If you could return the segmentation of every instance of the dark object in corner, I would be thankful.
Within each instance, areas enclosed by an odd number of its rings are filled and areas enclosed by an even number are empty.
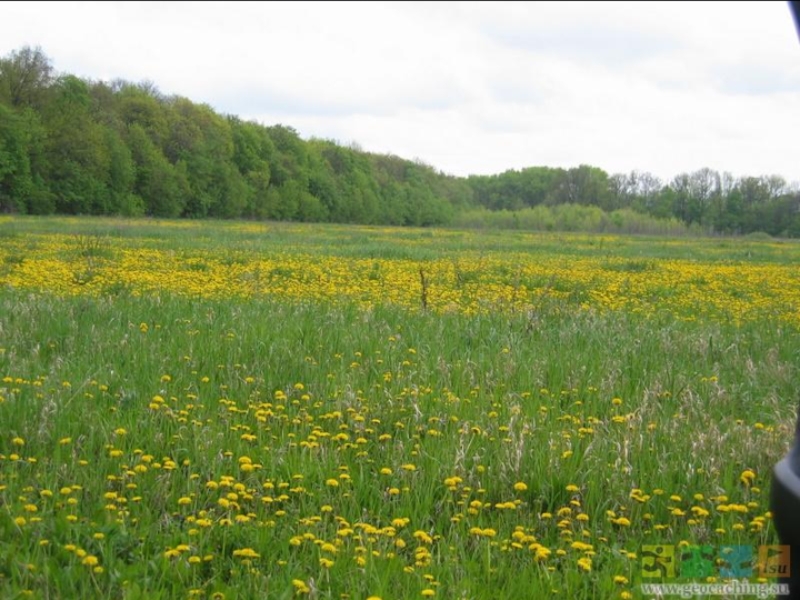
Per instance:
[[[790,560],[790,571],[787,577],[780,578],[780,583],[788,584],[790,588],[789,600],[800,600],[800,415],[799,413],[796,429],[794,445],[786,457],[774,466],[771,492],[770,507],[773,514],[773,520],[781,543],[789,546]]]

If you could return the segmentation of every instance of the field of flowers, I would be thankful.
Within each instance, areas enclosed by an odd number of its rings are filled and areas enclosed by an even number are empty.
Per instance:
[[[653,573],[644,568],[653,548],[675,547],[676,581],[723,581],[741,569],[725,553],[753,547],[751,581],[760,581],[757,547],[777,543],[768,508],[770,467],[790,446],[796,407],[800,317],[799,244],[735,239],[679,239],[306,225],[0,217],[0,597],[69,598],[543,598],[634,598]]]

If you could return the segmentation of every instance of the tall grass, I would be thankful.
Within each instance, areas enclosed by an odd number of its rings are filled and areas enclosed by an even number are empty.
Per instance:
[[[796,397],[798,343],[795,326],[763,317],[756,321],[686,320],[668,312],[581,309],[579,304],[555,302],[524,311],[445,312],[394,304],[252,296],[248,298],[190,297],[168,291],[67,295],[5,287],[0,292],[0,597],[198,598],[408,598],[432,596],[447,598],[631,597],[637,593],[644,544],[760,545],[777,541],[767,512],[770,468],[790,444]],[[347,243],[348,236],[373,235],[369,229],[311,228],[287,233],[281,245],[305,243],[309,232]],[[258,240],[205,227],[197,231],[221,254]],[[634,261],[623,243],[611,265],[633,265],[637,274],[660,265],[660,258]],[[164,227],[160,242],[178,251],[186,240]],[[113,243],[97,255],[92,260],[119,260]]]

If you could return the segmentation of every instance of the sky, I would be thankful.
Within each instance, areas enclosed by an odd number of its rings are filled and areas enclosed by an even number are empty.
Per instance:
[[[281,124],[293,127],[303,139],[324,138],[372,152],[418,160],[450,175],[491,174],[534,166],[570,168],[589,163],[611,174],[645,170],[668,182],[677,174],[706,167],[738,176],[782,175],[789,183],[800,181],[800,44],[787,2],[230,2],[1,2],[0,7],[0,57],[26,46],[41,47],[57,72],[94,80],[150,81],[165,95],[180,95],[224,113],[268,125]]]

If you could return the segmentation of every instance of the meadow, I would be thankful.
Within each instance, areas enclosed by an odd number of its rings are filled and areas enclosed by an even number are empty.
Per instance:
[[[800,307],[800,244],[745,238],[678,238],[232,222],[0,217],[0,598],[314,598],[363,600],[413,598],[636,598],[650,575],[644,567],[654,548],[675,547],[677,564],[694,566],[671,574],[675,581],[723,581],[742,565],[726,559],[725,550],[778,544],[769,512],[770,469],[792,444],[797,402]],[[762,583],[754,551],[750,580]]]

